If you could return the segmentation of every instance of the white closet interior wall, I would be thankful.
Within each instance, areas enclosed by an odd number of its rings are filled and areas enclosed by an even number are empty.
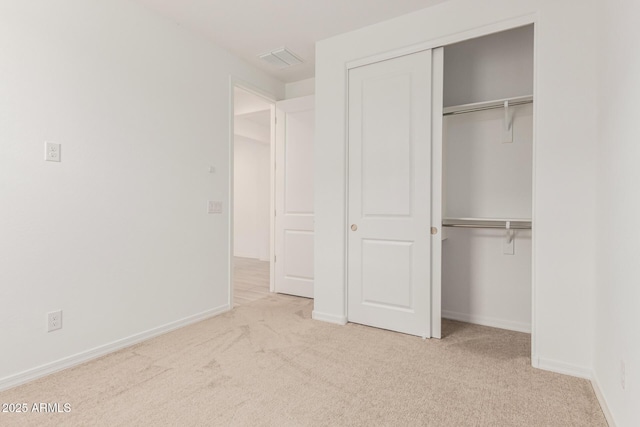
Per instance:
[[[444,107],[533,94],[533,83],[534,57],[533,53],[534,35],[534,26],[527,26],[451,45],[445,47],[444,66],[445,71],[444,82]]]
[[[444,217],[465,218],[532,218],[532,164],[533,106],[528,104],[511,108],[513,132],[513,143],[502,143],[502,132],[504,125],[504,108],[444,117],[443,125],[444,141],[443,179],[444,183]],[[513,256],[504,254],[503,243],[506,239],[506,231],[498,229],[476,229],[446,228],[444,234],[442,264],[442,317],[502,328],[529,332],[531,327],[531,230],[516,230]],[[444,59],[444,107],[533,94],[533,27],[529,26],[445,47]]]

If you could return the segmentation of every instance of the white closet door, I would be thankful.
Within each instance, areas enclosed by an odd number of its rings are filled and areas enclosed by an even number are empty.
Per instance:
[[[442,227],[443,207],[443,126],[444,64],[444,47],[432,49],[432,86],[431,103],[432,107],[431,150],[431,222],[433,229],[431,245],[432,250],[431,257],[431,338],[441,338],[441,320],[442,304],[441,291],[442,273],[442,241],[444,237],[444,231]]]
[[[429,50],[353,69],[349,73],[349,112],[348,293],[348,321],[425,337],[431,337],[431,258],[432,254],[431,237],[431,191],[432,54]]]
[[[275,184],[276,206],[275,229],[275,292],[305,297],[313,299],[314,261],[314,217],[313,194],[313,148],[315,116],[313,95],[279,102],[276,105],[276,175]]]

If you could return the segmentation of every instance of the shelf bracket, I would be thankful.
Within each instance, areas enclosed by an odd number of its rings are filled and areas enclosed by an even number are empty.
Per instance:
[[[502,143],[513,143],[513,128],[512,117],[510,114],[509,100],[504,100],[504,126],[502,138]]]
[[[511,227],[511,221],[506,221],[506,238],[503,244],[503,254],[508,255],[514,255],[514,231]]]

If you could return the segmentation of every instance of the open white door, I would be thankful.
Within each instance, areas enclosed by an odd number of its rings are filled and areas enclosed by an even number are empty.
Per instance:
[[[432,337],[431,322],[432,232],[432,51],[428,50],[349,70],[349,112],[348,259],[348,321],[425,337]]]
[[[276,162],[275,193],[276,205],[275,228],[275,292],[305,297],[313,299],[314,259],[313,149],[315,114],[313,95],[279,102],[276,105]]]

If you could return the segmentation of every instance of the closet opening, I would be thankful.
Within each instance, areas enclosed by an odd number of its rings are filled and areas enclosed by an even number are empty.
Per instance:
[[[534,26],[530,25],[450,45],[444,47],[444,72],[442,142],[442,213],[441,312],[442,318],[522,332],[531,333],[532,321],[532,262],[533,162]]]

